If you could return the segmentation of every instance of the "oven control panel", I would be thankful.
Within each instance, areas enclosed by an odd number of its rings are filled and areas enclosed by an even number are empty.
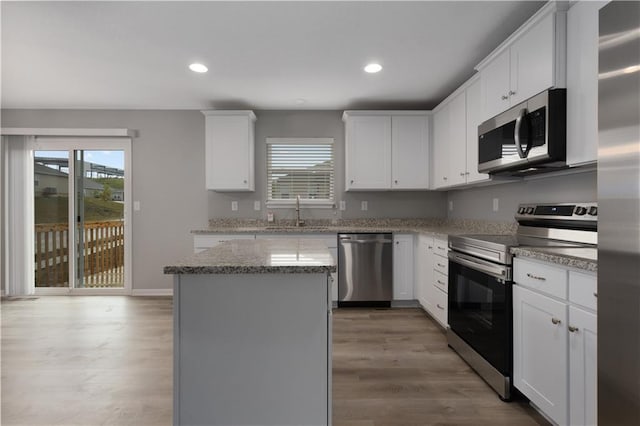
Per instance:
[[[567,203],[545,204],[519,204],[515,217],[518,220],[551,219],[590,221],[597,222],[597,212],[598,208],[596,202],[583,202],[579,203]]]

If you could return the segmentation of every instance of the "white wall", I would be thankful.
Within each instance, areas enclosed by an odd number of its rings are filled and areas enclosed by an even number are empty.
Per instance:
[[[448,217],[456,219],[474,219],[498,221],[514,221],[514,215],[519,203],[542,202],[564,202],[597,201],[596,171],[561,176],[547,177],[539,177],[535,179],[484,187],[448,192],[448,203],[453,202],[453,211],[448,211]],[[493,198],[499,198],[499,208],[498,212],[493,211]]]

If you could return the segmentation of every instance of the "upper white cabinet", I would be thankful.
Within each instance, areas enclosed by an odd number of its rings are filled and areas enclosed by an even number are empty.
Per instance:
[[[437,107],[434,113],[433,162],[433,188],[437,189],[457,186],[491,180],[488,174],[478,173],[478,126],[481,122],[481,100],[480,81],[478,77],[474,76]]]
[[[567,164],[574,166],[583,165],[597,161],[598,105],[598,14],[601,7],[609,1],[581,1],[573,4],[567,13],[567,159]]]
[[[346,189],[371,189],[390,188],[391,176],[391,116],[367,116],[358,115],[346,117]]]
[[[434,113],[433,120],[433,159],[432,163],[433,175],[433,187],[437,189],[448,186],[449,172],[449,136],[450,130],[449,119],[450,109],[448,104],[445,104]]]
[[[428,189],[428,171],[429,156],[428,117],[426,112],[417,111],[345,111],[343,118],[346,127],[345,190],[407,190]]]
[[[257,116],[251,111],[231,111],[215,110],[213,111],[203,111],[206,122],[205,134],[206,140],[205,148],[206,168],[206,189],[221,191],[254,191],[254,124]]]
[[[549,2],[475,68],[481,73],[482,120],[488,119],[529,98],[534,95],[552,87],[565,87],[566,67],[566,11],[560,10],[557,2]]]

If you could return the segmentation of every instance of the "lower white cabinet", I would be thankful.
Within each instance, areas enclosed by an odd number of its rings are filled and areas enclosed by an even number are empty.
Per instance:
[[[566,380],[568,368],[567,351],[567,309],[566,304],[522,287],[515,284],[513,288],[514,318],[513,330],[514,342],[514,385],[557,424],[567,424],[567,405],[568,384]]]
[[[513,308],[514,386],[526,396],[546,415],[559,425],[597,425],[597,319],[595,299],[597,295],[597,282],[595,274],[568,269],[542,262],[518,259],[514,264]]]
[[[413,257],[413,234],[394,234],[393,250],[393,300],[410,300],[414,298],[413,291],[414,284]]]
[[[416,247],[416,284],[417,298],[424,310],[426,311],[445,328],[448,326],[448,242],[443,239],[420,235]]]
[[[416,273],[414,290],[416,294],[414,296],[419,302],[424,309],[430,312],[432,311],[432,297],[429,298],[433,280],[433,237],[423,235],[419,235],[416,240],[415,263],[415,269]]]

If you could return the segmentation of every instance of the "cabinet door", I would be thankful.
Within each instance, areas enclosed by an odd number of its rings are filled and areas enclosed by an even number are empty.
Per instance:
[[[575,307],[569,307],[569,362],[570,366],[569,381],[570,408],[569,419],[571,425],[597,425],[597,315]]]
[[[480,80],[477,80],[466,89],[466,183],[472,183],[489,180],[490,178],[488,174],[478,172],[478,126],[482,123],[481,112],[481,87]]]
[[[546,414],[558,424],[566,424],[568,412],[568,377],[567,308],[566,304],[524,288],[518,285],[513,285],[514,319],[513,330],[514,352],[514,385]]]
[[[464,91],[451,100],[449,107],[449,151],[448,155],[449,165],[449,177],[448,181],[449,185],[457,185],[464,184],[466,180],[466,96]]]
[[[567,164],[574,166],[595,162],[597,158],[598,132],[598,28],[599,10],[608,1],[580,1],[572,6],[567,13],[567,150]]]
[[[391,124],[392,128],[392,180],[391,185],[392,189],[428,189],[429,162],[428,153],[428,125],[426,116],[393,116]]]
[[[555,63],[554,58],[555,50],[554,46],[555,40],[555,14],[551,13],[539,22],[514,42],[510,49],[510,105],[513,106],[553,86],[554,80]]]
[[[352,116],[347,119],[346,150],[346,189],[389,189],[391,180],[391,116]]]
[[[413,299],[413,235],[394,235],[393,270],[393,300],[409,300]]]
[[[449,172],[449,163],[448,159],[449,153],[449,148],[448,144],[449,138],[449,105],[445,105],[444,107],[434,114],[434,126],[433,157],[432,161],[433,177],[433,187],[437,189],[448,186]]]
[[[498,56],[480,72],[482,103],[482,122],[502,112],[509,108],[509,82],[510,74],[509,69],[510,65],[509,54],[509,48]]]
[[[248,116],[220,115],[222,116],[206,116],[206,185],[207,189],[222,191],[254,191],[254,149],[253,120]]]

